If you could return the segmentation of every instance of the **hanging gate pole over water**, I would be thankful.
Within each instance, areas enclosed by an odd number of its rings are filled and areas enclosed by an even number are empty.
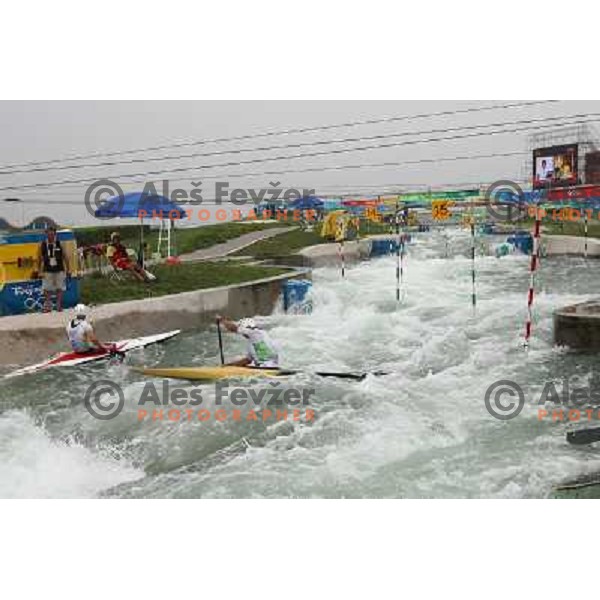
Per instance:
[[[397,198],[396,203],[395,219],[396,231],[396,299],[399,304],[401,298],[401,290],[403,275],[403,242],[401,234],[399,207],[399,202]]]
[[[216,321],[218,339],[219,351],[220,355],[221,365],[225,365],[224,355],[223,344],[221,328],[221,323],[219,318],[217,318]]]
[[[539,249],[540,227],[541,223],[540,216],[540,211],[539,207],[536,207],[536,212],[533,236],[533,245],[530,264],[530,283],[528,293],[528,313],[526,325],[524,346],[528,349],[532,328],[532,310],[535,285],[535,275],[539,262]]]
[[[396,298],[397,302],[400,302],[401,296],[401,291],[403,275],[403,239],[402,241],[399,227],[397,227],[398,231],[397,235],[396,254]],[[402,249],[400,248],[402,243]]]
[[[470,225],[471,231],[471,264],[472,286],[472,306],[474,313],[476,309],[476,282],[475,259],[475,226],[473,218]]]
[[[341,267],[341,274],[342,278],[345,278],[345,264],[344,247],[344,243],[343,239],[339,242],[338,251],[340,257]]]
[[[584,210],[584,257],[587,261],[588,255],[588,215],[587,210],[588,209]]]

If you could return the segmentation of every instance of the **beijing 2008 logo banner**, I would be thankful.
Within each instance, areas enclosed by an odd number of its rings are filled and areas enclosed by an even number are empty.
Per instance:
[[[42,312],[44,304],[44,299],[41,287],[41,280],[33,280],[11,283],[5,283],[3,287],[0,285],[0,315],[13,315],[38,312]],[[74,306],[78,301],[79,293],[78,280],[72,277],[67,284],[67,288],[64,295],[63,304],[64,307]]]

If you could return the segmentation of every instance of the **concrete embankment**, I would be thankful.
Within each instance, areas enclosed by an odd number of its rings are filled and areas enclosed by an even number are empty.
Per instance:
[[[341,261],[340,249],[340,245],[336,243],[329,243],[311,246],[303,249],[298,253],[303,259],[302,264],[314,268],[339,265]],[[343,249],[345,264],[352,264],[369,258],[371,251],[371,245],[374,240],[387,240],[395,242],[397,238],[395,235],[383,234],[369,236],[360,240],[344,242]]]
[[[574,255],[582,257],[585,253],[585,238],[576,236],[548,235],[542,235],[541,241],[544,255],[549,256]],[[303,260],[298,260],[296,264],[314,267],[331,266],[340,263],[339,244],[330,243],[311,246],[303,249],[297,254]],[[344,257],[348,264],[369,258],[371,240],[384,239],[395,241],[396,235],[383,234],[370,236],[357,241],[344,242]],[[600,257],[600,240],[588,237],[587,244],[587,257]]]
[[[552,235],[546,235],[542,234],[541,241],[545,256],[574,255],[584,256],[585,252],[585,238],[578,236]],[[587,238],[587,253],[588,257],[600,257],[600,240],[593,238]]]
[[[566,346],[572,349],[582,351],[600,351],[600,301],[590,301],[557,309],[553,316],[553,323],[554,343],[560,346]],[[542,235],[542,247],[544,256],[584,256],[586,252],[586,241],[584,237],[559,235]],[[600,257],[600,240],[592,238],[587,238],[587,256],[591,258]]]
[[[340,250],[340,244],[318,244],[303,249],[298,253],[304,258],[304,264],[315,268],[340,264],[341,259]],[[343,252],[345,264],[353,264],[368,257],[370,247],[368,240],[361,240],[359,241],[348,241],[343,243]]]
[[[582,351],[600,351],[600,301],[595,300],[561,308],[555,311],[553,316],[554,328],[554,343],[563,346]]]
[[[115,340],[152,334],[175,329],[192,330],[213,321],[216,314],[222,313],[235,318],[251,315],[266,315],[271,313],[277,304],[282,285],[286,280],[310,278],[310,270],[298,269],[289,273],[242,284],[200,290],[153,298],[102,305],[94,310],[93,317],[95,328],[101,340]],[[21,315],[0,318],[0,365],[24,365],[38,362],[57,352],[66,350],[65,325],[71,313],[61,313]]]

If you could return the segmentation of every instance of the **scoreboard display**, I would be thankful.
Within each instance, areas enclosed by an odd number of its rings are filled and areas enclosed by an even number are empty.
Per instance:
[[[571,144],[537,149],[533,153],[533,187],[537,188],[567,186],[576,185],[578,182],[578,144]]]

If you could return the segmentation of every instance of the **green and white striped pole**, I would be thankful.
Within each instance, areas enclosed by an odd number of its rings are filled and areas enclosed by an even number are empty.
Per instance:
[[[473,312],[477,311],[476,310],[476,280],[475,257],[475,225],[473,219],[470,226],[471,228],[471,264],[472,286],[472,304]]]

